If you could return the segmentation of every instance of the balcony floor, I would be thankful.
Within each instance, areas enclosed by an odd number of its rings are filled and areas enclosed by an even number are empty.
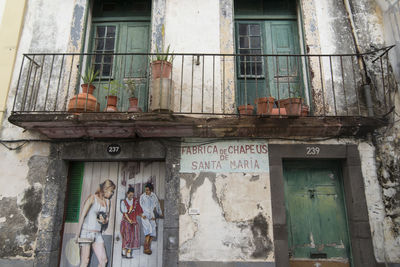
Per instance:
[[[229,137],[250,138],[254,137],[267,138],[310,137],[364,136],[378,128],[387,125],[386,121],[377,118],[357,117],[289,117],[271,116],[267,117],[253,116],[223,115],[191,115],[163,113],[123,113],[104,112],[100,113],[81,113],[77,114],[65,113],[13,113],[9,118],[10,122],[25,129],[37,131],[52,139],[101,138],[132,138],[139,137],[143,138],[156,137],[189,137],[210,138]]]

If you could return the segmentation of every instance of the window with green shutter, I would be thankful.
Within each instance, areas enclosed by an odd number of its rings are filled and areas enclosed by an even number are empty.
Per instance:
[[[66,217],[65,222],[74,223],[78,223],[79,219],[80,209],[80,203],[81,197],[82,185],[84,170],[84,162],[72,162],[70,165],[67,190],[67,200]]]

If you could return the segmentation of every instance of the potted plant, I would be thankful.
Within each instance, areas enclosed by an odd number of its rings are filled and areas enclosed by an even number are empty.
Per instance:
[[[257,104],[257,114],[260,115],[271,114],[274,104],[274,102],[275,98],[270,96],[271,97],[263,97],[257,98],[255,101],[256,106]]]
[[[301,115],[302,107],[303,100],[300,93],[300,87],[298,87],[294,89],[293,96],[286,99],[283,99],[279,101],[280,107],[284,107],[286,110],[287,115],[292,116],[299,116]],[[289,95],[290,97],[290,93],[289,91]]]
[[[95,111],[100,111],[100,105],[97,100],[93,95],[93,91],[96,89],[93,83],[99,75],[99,70],[95,71],[93,66],[86,70],[85,74],[81,77],[84,83],[82,85],[81,83],[82,93],[73,96],[69,101],[68,108],[68,112],[74,112]]]
[[[157,53],[153,59],[151,65],[152,79],[150,100],[149,102],[150,106],[149,111],[172,112],[174,105],[174,91],[172,88],[172,83],[170,79],[172,68],[173,55],[168,55],[170,48],[169,44],[165,52],[160,52],[166,55],[160,55],[157,47]],[[163,48],[162,46],[162,51],[164,51]]]
[[[137,86],[134,79],[132,78],[130,78],[125,81],[126,88],[129,93],[129,103],[130,105],[128,109],[129,112],[141,112],[141,110],[138,106],[138,99],[136,96],[136,92]]]
[[[98,69],[95,73],[94,66],[92,66],[85,72],[84,76],[81,76],[82,79],[84,83],[82,84],[81,85],[81,86],[83,93],[89,92],[87,93],[92,94],[95,88],[96,88],[93,84],[94,80],[95,81],[99,74],[99,70]]]
[[[164,53],[164,45],[160,53],[157,46],[157,48],[155,57],[151,63],[151,67],[152,75],[153,79],[162,78],[170,78],[170,76],[172,68],[172,64],[174,57],[173,55],[168,55],[170,49],[170,45],[168,45],[167,49]]]
[[[238,107],[239,113],[239,114],[244,115],[252,115],[254,110],[254,106],[249,104],[245,105],[241,105]]]
[[[116,106],[117,106],[117,102],[118,98],[117,95],[119,90],[122,86],[122,84],[117,80],[112,80],[108,85],[104,86],[104,90],[106,91],[106,95],[105,97],[107,100],[106,109],[105,107],[104,111],[117,112],[118,110]]]

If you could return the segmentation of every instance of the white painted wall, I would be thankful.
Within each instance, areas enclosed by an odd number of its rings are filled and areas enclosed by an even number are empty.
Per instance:
[[[220,10],[219,1],[211,0],[189,0],[185,1],[175,0],[169,0],[166,4],[165,40],[164,45],[165,49],[169,44],[173,52],[180,53],[220,53]],[[215,102],[214,112],[221,112],[221,57],[205,57],[203,62],[203,58],[200,58],[200,64],[196,64],[197,59],[186,55],[183,59],[183,73],[182,70],[182,56],[177,56],[174,61],[173,74],[173,85],[175,97],[174,101],[175,111],[192,112],[213,111],[212,102]],[[182,97],[182,106],[180,105],[181,91],[181,83],[183,88]],[[194,85],[192,90],[192,76]],[[191,111],[191,103],[193,103],[193,108]]]

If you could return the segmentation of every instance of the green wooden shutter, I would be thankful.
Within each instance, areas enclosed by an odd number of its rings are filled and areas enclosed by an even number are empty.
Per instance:
[[[84,162],[74,162],[70,164],[68,184],[67,200],[66,217],[65,222],[73,223],[77,223],[79,221],[80,205],[82,186],[83,177],[84,169]]]

